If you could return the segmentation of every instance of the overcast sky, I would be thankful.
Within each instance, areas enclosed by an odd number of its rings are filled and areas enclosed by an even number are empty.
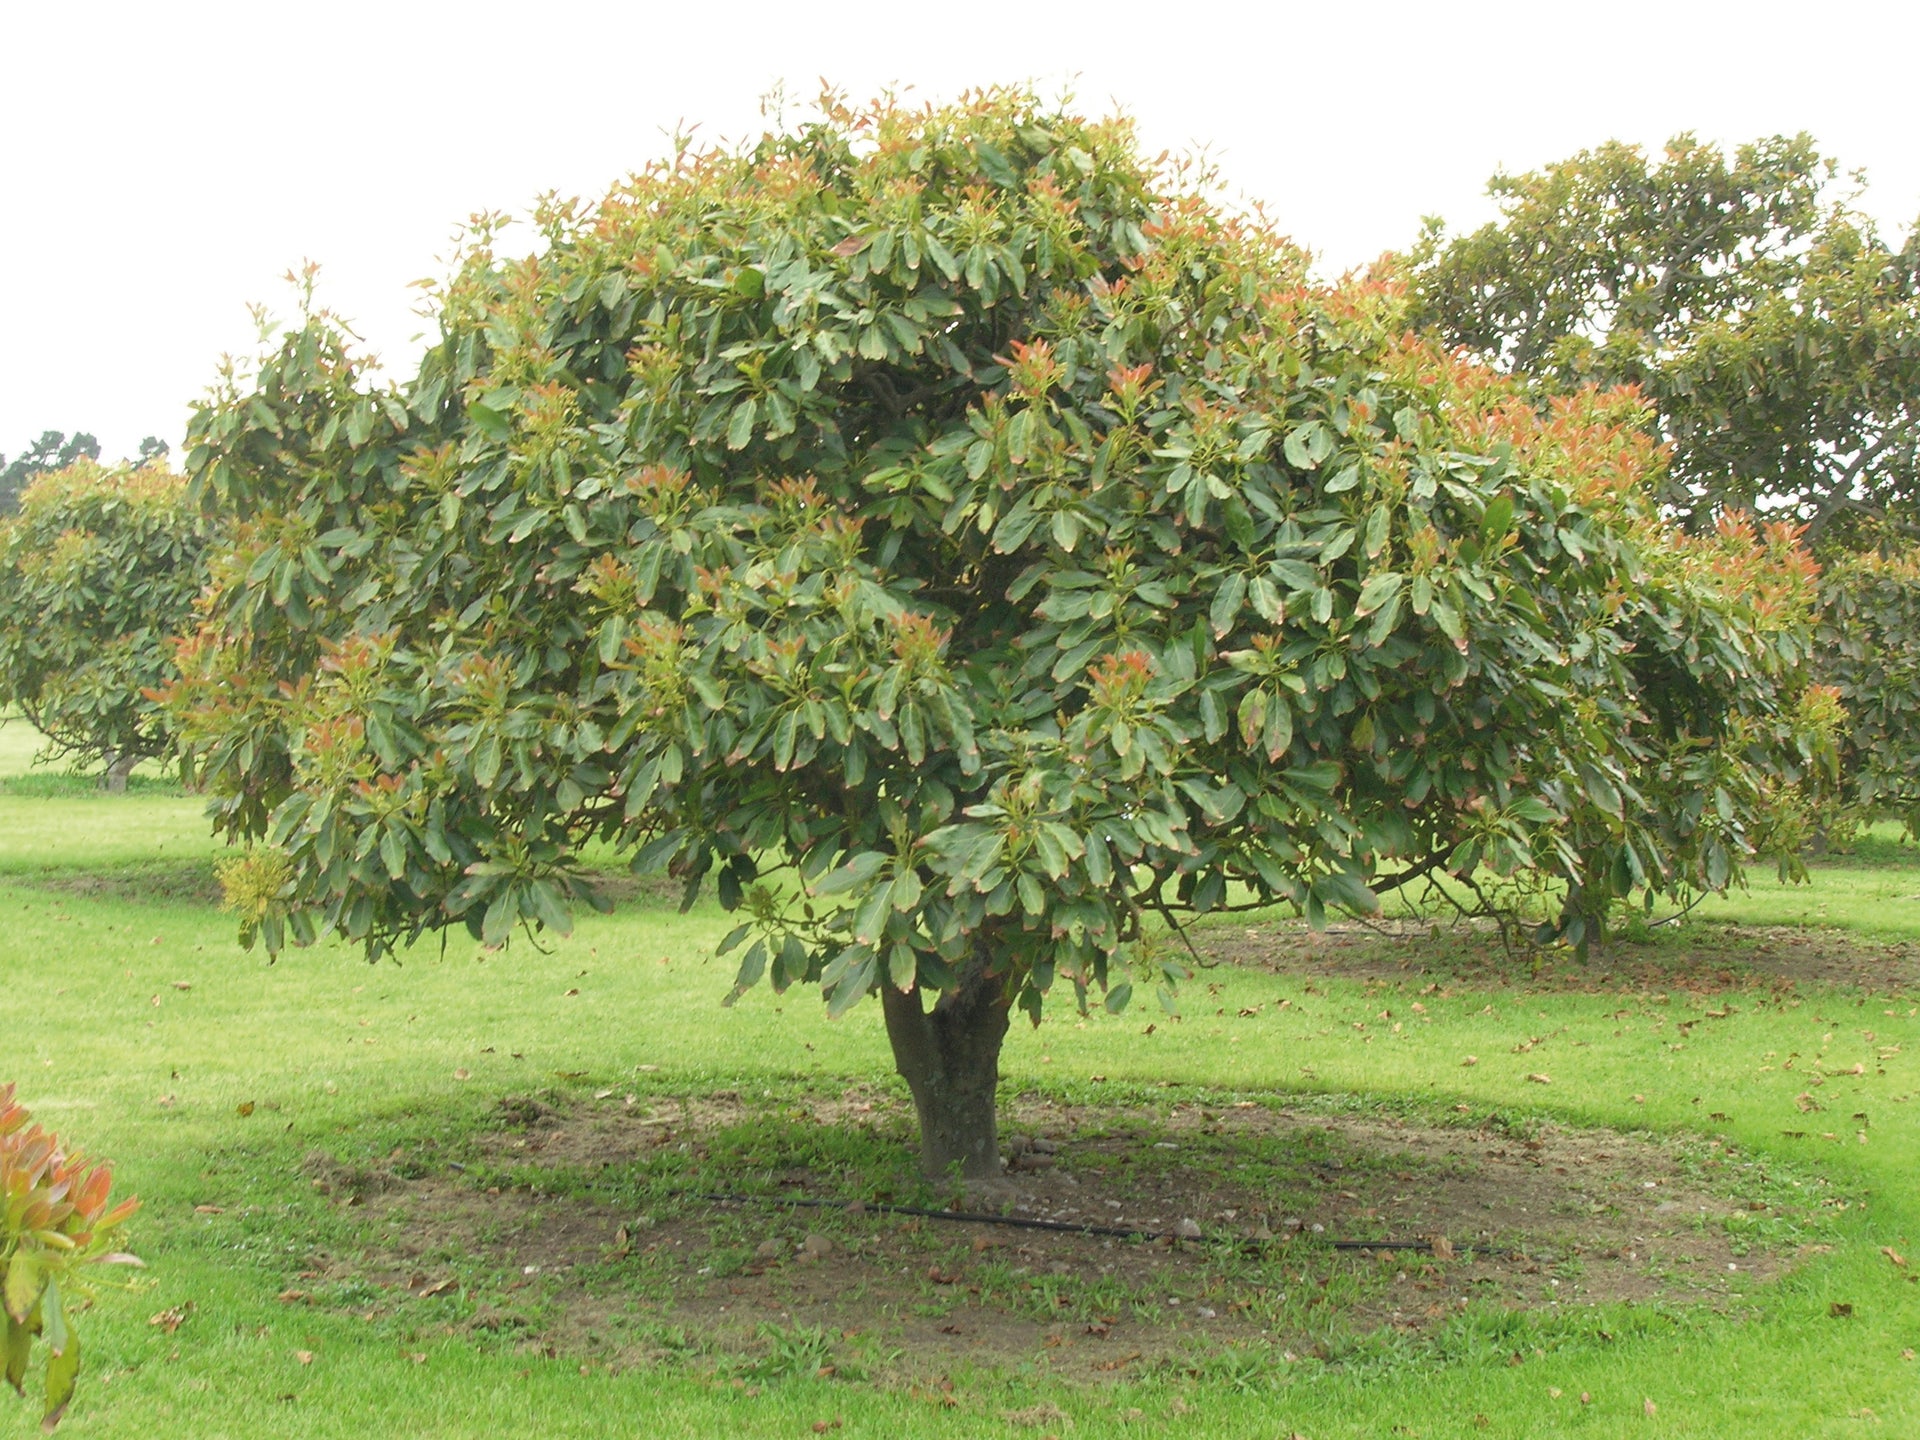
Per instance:
[[[176,445],[223,352],[253,348],[249,301],[289,309],[285,272],[309,258],[322,264],[321,294],[397,370],[417,351],[414,278],[437,273],[455,224],[477,209],[523,210],[543,190],[593,195],[662,150],[678,124],[713,140],[758,134],[760,98],[778,83],[806,98],[823,77],[860,96],[894,85],[937,99],[983,83],[1031,80],[1050,90],[1070,84],[1086,110],[1132,112],[1151,148],[1207,148],[1242,195],[1260,200],[1334,271],[1411,240],[1424,213],[1475,223],[1491,214],[1482,190],[1494,169],[1525,170],[1615,137],[1654,147],[1683,129],[1726,143],[1805,129],[1845,165],[1870,171],[1869,208],[1897,229],[1920,213],[1920,124],[1913,109],[1920,3],[1608,3],[1179,3],[866,3],[499,3],[416,0],[108,5],[0,2],[0,451],[10,455],[45,428],[94,431],[112,458],[154,433]]]

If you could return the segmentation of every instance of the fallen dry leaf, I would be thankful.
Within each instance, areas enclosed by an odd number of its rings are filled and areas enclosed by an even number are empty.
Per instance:
[[[1543,1073],[1529,1073],[1526,1077],[1528,1082],[1544,1085],[1550,1085],[1552,1082],[1551,1077]]]
[[[1643,1398],[1643,1410],[1646,1416],[1651,1417],[1657,1413],[1657,1407],[1654,1401],[1650,1398]]]
[[[1455,1248],[1449,1238],[1444,1235],[1434,1235],[1429,1242],[1430,1252],[1436,1260],[1447,1261],[1453,1261],[1456,1255]]]
[[[255,1111],[257,1105],[252,1101],[242,1102],[236,1106],[236,1114],[242,1118],[250,1117]]]
[[[1881,1252],[1894,1266],[1905,1269],[1907,1265],[1907,1259],[1891,1247],[1882,1247]]]
[[[225,1213],[223,1207],[210,1204],[195,1205],[194,1210],[196,1214],[217,1215]]]
[[[471,1071],[464,1067],[454,1070],[454,1078],[458,1081],[465,1081],[471,1078]]]
[[[301,1366],[310,1366],[314,1360],[314,1353],[307,1350],[295,1350],[294,1357]]]
[[[1474,1066],[1479,1063],[1477,1056],[1471,1055],[1467,1055],[1460,1063],[1462,1068],[1466,1068]]]
[[[162,1311],[150,1317],[148,1325],[162,1329],[164,1333],[170,1335],[176,1332],[187,1316],[195,1307],[194,1302],[187,1302]]]

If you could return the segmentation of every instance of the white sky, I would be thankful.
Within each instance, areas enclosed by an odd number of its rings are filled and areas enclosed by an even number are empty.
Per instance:
[[[1071,84],[1085,109],[1131,111],[1151,148],[1208,148],[1234,189],[1259,200],[1335,271],[1412,240],[1421,214],[1441,213],[1457,226],[1489,217],[1483,183],[1497,167],[1523,171],[1615,137],[1654,147],[1685,128],[1726,144],[1804,128],[1845,165],[1870,171],[1869,208],[1897,229],[1920,213],[1920,125],[1914,107],[1920,3],[1496,3],[1486,0],[1226,4],[827,0],[811,4],[446,0],[128,4],[0,0],[0,452],[11,455],[46,428],[94,431],[111,459],[153,432],[176,444],[222,353],[253,348],[249,301],[290,309],[284,273],[309,257],[322,265],[321,293],[395,369],[411,360],[421,325],[407,281],[435,273],[455,224],[477,209],[521,210],[543,190],[592,195],[663,149],[678,122],[713,140],[759,133],[758,100],[778,82],[803,100],[823,77],[861,97],[894,84],[934,99],[995,80]]]

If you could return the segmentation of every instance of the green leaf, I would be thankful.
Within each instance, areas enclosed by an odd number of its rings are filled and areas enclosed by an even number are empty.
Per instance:
[[[52,1352],[59,1353],[68,1348],[72,1338],[72,1332],[65,1313],[60,1286],[56,1279],[49,1278],[46,1283],[41,1302],[41,1336]]]
[[[490,788],[499,775],[502,763],[502,747],[497,736],[489,734],[482,741],[472,760],[472,768],[475,782],[483,788]]]
[[[888,921],[892,913],[891,885],[875,888],[857,908],[853,932],[860,944],[877,947],[884,935]]]
[[[46,1403],[41,1422],[42,1431],[51,1433],[57,1426],[73,1396],[81,1361],[81,1346],[77,1335],[69,1329],[64,1350],[50,1354],[46,1367],[45,1388]]]
[[[505,442],[510,438],[511,428],[508,413],[477,402],[469,404],[467,413],[475,428],[488,438],[498,442]]]
[[[1384,503],[1375,507],[1368,517],[1365,533],[1364,552],[1369,559],[1377,558],[1386,545],[1391,517],[1388,506]]]
[[[1317,468],[1318,460],[1315,456],[1326,431],[1322,422],[1316,420],[1299,427],[1289,433],[1283,445],[1283,452],[1289,464],[1300,470],[1311,470]]]
[[[863,885],[889,861],[890,857],[880,852],[867,851],[855,855],[828,872],[812,885],[811,894],[822,896],[843,893]]]
[[[519,898],[514,885],[503,886],[485,910],[481,936],[483,943],[491,947],[498,947],[507,941],[514,925],[521,917]]]
[[[38,1251],[21,1249],[12,1256],[4,1281],[4,1308],[16,1322],[26,1323],[39,1303],[45,1284],[45,1274],[41,1256]]]
[[[1250,588],[1250,594],[1253,606],[1257,614],[1270,624],[1277,624],[1283,617],[1283,606],[1279,592],[1271,580],[1265,575],[1255,576]]]
[[[731,1007],[743,995],[761,980],[765,972],[768,956],[768,950],[764,940],[756,940],[742,958],[732,990],[723,1000],[723,1006]]]
[[[33,1334],[30,1324],[16,1321],[11,1315],[0,1309],[0,1330],[4,1331],[4,1372],[6,1381],[19,1393],[24,1394],[24,1381],[30,1357]]]
[[[753,429],[757,415],[757,400],[751,397],[734,408],[727,434],[727,447],[735,451],[745,448],[752,439]]]
[[[1110,1013],[1116,1015],[1123,1012],[1130,1003],[1132,992],[1131,982],[1123,981],[1108,988],[1103,1007]]]
[[[569,907],[557,886],[546,880],[536,880],[528,883],[526,890],[533,916],[542,926],[561,936],[570,935],[574,926]]]
[[[1514,503],[1510,495],[1502,494],[1487,505],[1481,527],[1481,533],[1484,543],[1492,543],[1507,535],[1511,528],[1514,512]]]
[[[869,952],[850,963],[828,995],[828,1011],[831,1018],[839,1018],[861,1000],[872,986],[875,963],[873,954]]]
[[[919,877],[912,868],[904,868],[893,880],[890,895],[890,904],[895,911],[903,913],[912,911],[919,903],[922,893],[922,885]]]

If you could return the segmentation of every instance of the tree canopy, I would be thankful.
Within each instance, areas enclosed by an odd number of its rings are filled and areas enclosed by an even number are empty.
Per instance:
[[[1843,194],[1837,170],[1805,136],[1775,137],[1726,153],[1683,134],[1655,161],[1634,147],[1613,143],[1528,174],[1496,176],[1489,187],[1502,217],[1470,234],[1451,237],[1435,219],[1407,260],[1418,322],[1473,353],[1553,392],[1584,383],[1635,384],[1648,397],[1657,433],[1675,447],[1665,498],[1704,528],[1723,507],[1770,511],[1799,520],[1822,548],[1858,548],[1890,533],[1920,534],[1920,230],[1892,243]]]
[[[1797,854],[1794,794],[1830,737],[1829,698],[1805,688],[1812,568],[1786,526],[1670,535],[1652,498],[1661,463],[1632,396],[1580,390],[1540,410],[1517,385],[1408,335],[1404,298],[1390,286],[1315,287],[1296,248],[1141,161],[1131,131],[997,91],[942,110],[824,105],[816,120],[739,150],[676,154],[591,204],[544,204],[534,255],[509,255],[498,222],[483,222],[436,300],[441,334],[409,381],[376,387],[339,326],[314,313],[195,416],[187,461],[198,494],[238,527],[168,697],[227,832],[262,844],[230,877],[230,899],[272,950],[332,930],[379,950],[453,923],[496,945],[522,924],[567,929],[571,904],[595,899],[580,847],[596,837],[739,912],[737,989],[818,984],[835,1014],[875,992],[920,1113],[925,1164],[992,1172],[995,1059],[1012,1007],[1038,1018],[1050,994],[1124,1007],[1135,979],[1168,987],[1185,973],[1165,922],[1187,913],[1288,902],[1314,919],[1449,872],[1464,904],[1504,885],[1545,898],[1555,935],[1590,938],[1612,904],[1727,885],[1756,854]]]
[[[205,532],[197,506],[188,497],[185,479],[160,465],[109,468],[84,458],[30,480],[16,516],[0,520],[0,705],[14,705],[61,750],[108,768],[110,783],[119,785],[133,762],[167,753],[172,745],[159,708],[146,693],[172,677],[171,638],[192,627],[192,603],[204,580]]]

